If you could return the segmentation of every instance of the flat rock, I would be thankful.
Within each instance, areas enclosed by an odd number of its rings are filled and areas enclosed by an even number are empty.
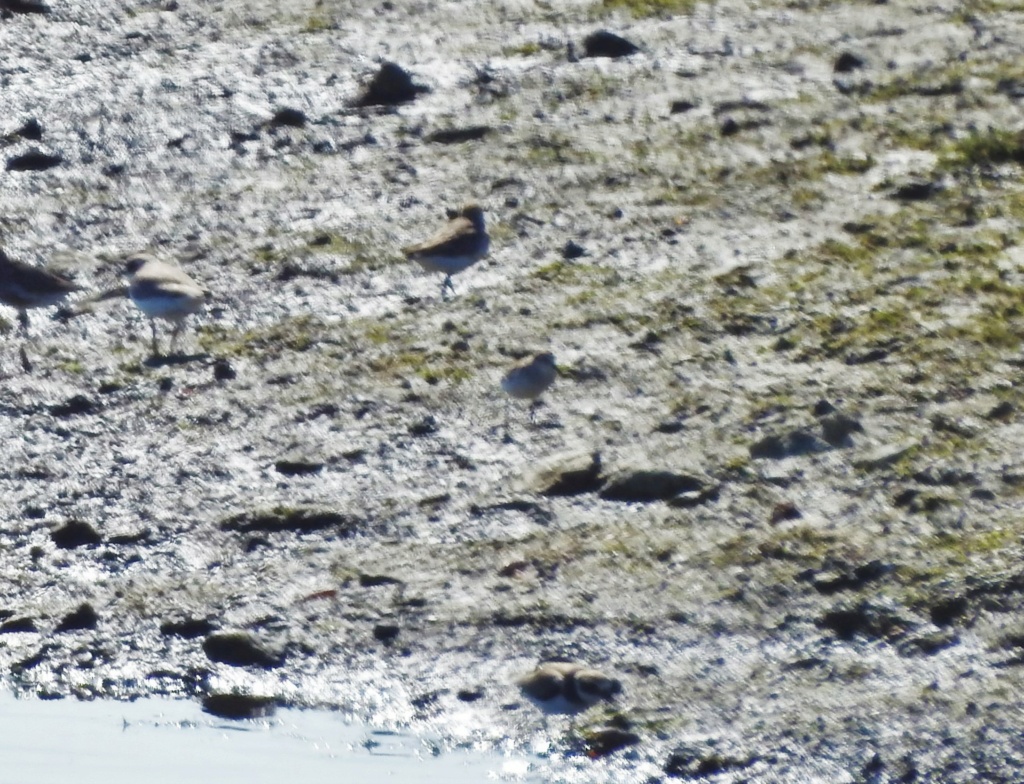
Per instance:
[[[679,473],[670,470],[649,468],[623,468],[611,475],[599,492],[599,496],[605,500],[642,503],[658,501],[668,501],[683,494],[700,493],[706,490],[709,484],[708,480],[686,473]]]
[[[618,35],[606,30],[599,30],[587,36],[584,41],[584,57],[596,57],[619,58],[629,56],[641,52],[640,48],[630,41]]]
[[[322,471],[325,465],[325,461],[317,456],[303,452],[295,452],[277,460],[274,465],[276,472],[288,476],[299,476],[316,474]]]

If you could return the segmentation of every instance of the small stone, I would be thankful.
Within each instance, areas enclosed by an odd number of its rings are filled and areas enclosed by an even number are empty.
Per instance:
[[[305,533],[333,528],[337,536],[352,536],[361,525],[361,521],[356,517],[324,507],[303,505],[294,507],[278,507],[248,511],[234,514],[220,522],[221,530],[245,533],[299,532]]]
[[[631,730],[617,727],[604,727],[586,733],[584,738],[589,756],[594,759],[606,756],[627,747],[638,744],[641,736]]]
[[[42,127],[38,120],[33,118],[24,123],[15,133],[22,138],[28,140],[37,141],[41,140],[43,132]]]
[[[741,770],[752,765],[759,759],[755,756],[728,755],[718,750],[718,744],[713,740],[702,743],[689,743],[678,746],[670,755],[664,767],[665,774],[671,778],[680,778],[686,780],[704,780],[732,770]]]
[[[995,419],[1008,419],[1015,411],[1015,407],[1010,401],[1001,401],[985,414],[985,418],[990,420]]]
[[[477,141],[482,139],[492,132],[492,127],[480,125],[461,128],[439,130],[431,133],[425,137],[425,141],[429,143],[448,144],[457,144],[472,141]]]
[[[682,494],[703,492],[709,484],[705,479],[691,474],[644,466],[622,468],[610,476],[599,492],[599,496],[605,500],[643,503],[657,501],[666,501]]]
[[[852,434],[865,432],[860,420],[846,414],[838,412],[822,417],[820,421],[825,441],[834,447],[848,447],[853,446]]]
[[[359,583],[361,587],[375,587],[391,585],[401,585],[404,583],[398,578],[386,575],[361,574],[359,577]]]
[[[279,667],[284,663],[285,657],[283,653],[272,651],[248,632],[239,630],[212,633],[203,643],[203,649],[209,660],[237,667],[255,666],[269,669]]]
[[[237,373],[226,358],[217,358],[213,365],[213,376],[216,381],[222,382],[236,379]]]
[[[697,108],[698,104],[692,101],[686,100],[674,100],[670,106],[670,114],[676,114],[688,112],[695,108]]]
[[[400,631],[400,627],[395,624],[376,624],[373,630],[373,634],[374,638],[383,643],[389,643],[397,637]]]
[[[0,0],[0,11],[11,14],[18,13],[27,14],[31,13],[40,14],[46,14],[50,13],[50,8],[43,3],[36,0]]]
[[[809,431],[802,429],[798,429],[786,434],[780,435],[776,434],[767,436],[750,446],[749,450],[752,458],[784,459],[788,457],[799,456],[827,450],[827,445]]]
[[[87,603],[83,603],[74,611],[64,617],[55,629],[56,633],[80,630],[93,629],[96,627],[99,620],[99,616],[93,607]]]
[[[51,539],[59,549],[75,549],[79,547],[101,544],[102,537],[94,527],[85,521],[71,520],[51,533]]]
[[[409,426],[409,433],[414,436],[425,436],[437,432],[438,426],[435,418],[431,415],[427,415],[423,419]]]
[[[211,620],[203,618],[184,618],[165,621],[160,625],[160,633],[164,636],[173,636],[185,639],[194,639],[211,634],[217,628]]]
[[[13,633],[33,633],[38,631],[33,619],[26,617],[15,617],[0,623],[0,634]]]
[[[305,113],[300,110],[288,107],[283,107],[276,110],[275,114],[270,121],[270,125],[274,127],[287,127],[304,128],[307,122],[307,117]]]
[[[428,87],[414,83],[410,74],[398,65],[390,62],[385,62],[375,75],[361,97],[357,100],[356,105],[361,107],[374,106],[391,106],[412,101],[420,94],[429,91]]]
[[[737,134],[741,129],[739,124],[733,117],[727,117],[722,123],[720,127],[720,132],[723,137],[728,137]]]
[[[849,51],[844,51],[838,56],[834,62],[833,69],[835,73],[848,73],[865,67],[867,61],[861,56]]]
[[[21,155],[13,156],[7,160],[6,170],[11,172],[44,171],[60,165],[64,159],[58,155],[46,153],[36,148]]]
[[[95,413],[99,408],[98,404],[83,394],[76,394],[63,403],[50,406],[48,411],[54,416],[60,418],[66,418],[78,415]]]
[[[831,631],[840,639],[849,641],[859,636],[868,639],[892,640],[915,628],[919,623],[909,616],[903,608],[887,600],[864,600],[856,604],[837,607],[825,613],[818,623],[820,627]]]
[[[562,250],[562,257],[566,260],[572,260],[587,255],[587,250],[572,240],[568,240]]]
[[[531,565],[531,562],[526,560],[515,560],[502,567],[498,572],[499,577],[508,578],[517,577]]]
[[[902,642],[899,647],[900,654],[913,655],[917,654],[932,655],[958,644],[960,640],[959,635],[951,629],[927,631],[912,636]]]
[[[792,520],[801,518],[802,514],[798,507],[793,502],[787,501],[776,503],[770,515],[769,522],[774,525],[784,521]]]
[[[919,179],[914,179],[897,186],[890,194],[890,198],[902,201],[924,201],[930,199],[942,190],[941,183]]]
[[[212,694],[204,697],[202,703],[202,711],[223,718],[237,720],[263,718],[273,714],[276,706],[273,698],[239,694]]]
[[[325,465],[324,461],[311,457],[296,454],[292,456],[280,459],[275,462],[275,470],[282,475],[291,476],[302,476],[320,473],[323,469]]]
[[[584,41],[584,57],[600,57],[617,58],[629,56],[641,52],[640,48],[628,40],[606,30],[599,30],[589,35]]]
[[[834,412],[837,410],[835,406],[827,400],[821,399],[813,406],[812,413],[817,417],[825,416]]]

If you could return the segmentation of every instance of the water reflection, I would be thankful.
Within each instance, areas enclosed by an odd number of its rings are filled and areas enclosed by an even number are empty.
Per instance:
[[[346,780],[367,781],[383,778],[392,783],[442,781],[454,784],[475,784],[490,780],[538,783],[537,760],[466,749],[442,749],[436,742],[401,733],[375,731],[345,722],[338,714],[316,711],[279,710],[270,718],[251,721],[230,721],[203,714],[197,704],[180,700],[141,699],[133,702],[20,699],[0,692],[0,757],[3,781],[64,784],[69,781],[128,784],[215,780],[220,783],[298,780],[308,784]]]

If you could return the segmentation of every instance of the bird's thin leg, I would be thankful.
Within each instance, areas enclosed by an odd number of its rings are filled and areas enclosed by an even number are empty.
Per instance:
[[[151,349],[153,357],[159,357],[159,351],[157,333],[157,328],[155,319],[150,319],[151,323],[151,332],[152,336],[151,343]]]
[[[504,434],[503,439],[504,443],[512,443],[512,440],[510,432],[510,416],[511,398],[506,397],[505,405],[504,428]]]
[[[176,320],[173,327],[170,340],[169,349],[169,353],[174,354],[179,338],[179,337],[184,325],[184,319],[180,320]]]
[[[26,352],[25,343],[28,339],[29,320],[27,311],[21,308],[18,313],[19,328],[19,332],[23,338],[23,342],[20,348],[19,353],[21,364],[24,372],[29,373],[32,369],[32,365]]]

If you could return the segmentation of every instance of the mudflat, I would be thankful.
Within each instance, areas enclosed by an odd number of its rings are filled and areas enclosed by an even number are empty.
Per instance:
[[[0,243],[12,258],[57,269],[87,290],[67,298],[84,313],[34,311],[27,339],[32,371],[18,364],[17,311],[0,307],[7,337],[0,352],[0,675],[10,686],[45,696],[238,695],[348,711],[367,721],[524,746],[548,737],[579,780],[1021,781],[1024,432],[1020,389],[1024,327],[1022,132],[1024,6],[1016,2],[686,2],[679,0],[544,2],[189,2],[66,3],[7,3],[0,27]],[[146,319],[123,295],[125,257],[143,251],[176,263],[211,297],[169,356],[151,357]],[[486,212],[490,255],[459,274],[453,297],[402,252],[471,201]],[[550,659],[577,661],[621,681],[622,693],[574,717],[545,717],[520,694],[515,680]],[[560,374],[533,418],[514,410],[506,439],[501,378],[511,365],[544,351],[556,355]]]

